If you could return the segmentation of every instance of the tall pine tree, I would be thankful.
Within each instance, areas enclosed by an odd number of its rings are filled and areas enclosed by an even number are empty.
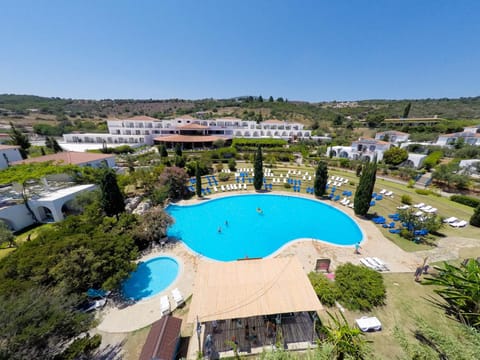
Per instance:
[[[320,197],[324,195],[326,191],[326,187],[328,179],[328,172],[327,163],[324,161],[320,161],[318,164],[316,171],[314,183],[314,190],[315,196]]]
[[[480,227],[480,204],[475,210],[473,215],[472,215],[470,219],[470,223],[471,225],[476,227]]]
[[[125,211],[125,206],[124,199],[123,195],[120,190],[117,182],[116,175],[111,169],[106,169],[103,173],[102,177],[100,181],[101,197],[101,205],[104,213],[110,217],[115,215],[118,221],[119,214]]]
[[[196,177],[196,195],[199,197],[203,196],[202,195],[202,181],[200,167],[198,161],[196,163],[195,173]]]
[[[263,166],[262,151],[261,146],[258,146],[257,149],[254,160],[254,187],[256,191],[257,191],[261,190],[263,183]]]
[[[377,168],[376,157],[370,162],[365,164],[357,187],[354,199],[354,211],[356,215],[365,216],[368,212],[376,179],[376,172]]]

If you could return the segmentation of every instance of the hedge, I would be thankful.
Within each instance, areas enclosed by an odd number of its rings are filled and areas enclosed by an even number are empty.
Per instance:
[[[236,147],[249,146],[256,146],[260,145],[263,147],[282,146],[287,145],[288,141],[281,139],[258,139],[238,138],[234,138],[232,142],[232,146]]]
[[[452,195],[450,198],[452,201],[466,205],[473,208],[477,208],[480,204],[480,199],[468,196],[462,195]]]

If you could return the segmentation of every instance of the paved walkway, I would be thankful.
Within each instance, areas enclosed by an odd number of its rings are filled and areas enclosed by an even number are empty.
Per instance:
[[[355,221],[360,225],[364,234],[364,240],[362,244],[361,255],[355,255],[353,246],[337,246],[311,239],[299,239],[286,245],[273,255],[279,257],[295,255],[299,258],[306,273],[313,270],[317,258],[330,258],[332,262],[331,267],[334,268],[340,264],[349,262],[360,265],[360,258],[367,256],[375,256],[380,258],[389,265],[390,270],[394,272],[413,272],[416,266],[421,259],[416,253],[407,253],[390,241],[384,238],[376,226],[371,222],[354,217]],[[140,260],[145,260],[162,255],[173,256],[180,263],[179,275],[175,282],[160,294],[121,309],[113,307],[108,308],[103,312],[98,329],[103,332],[130,332],[149,325],[161,317],[160,308],[160,297],[168,294],[173,309],[173,300],[171,296],[171,289],[178,288],[186,299],[192,294],[197,266],[200,261],[212,261],[192,252],[180,242],[169,249],[157,249]],[[353,217],[353,211],[336,203],[329,203]],[[215,197],[230,196],[236,193],[229,192],[216,195]],[[185,201],[180,204],[196,203],[196,199]],[[305,194],[296,194],[296,196],[312,197]],[[237,192],[237,194],[245,194],[245,192]],[[282,194],[293,195],[286,192]]]

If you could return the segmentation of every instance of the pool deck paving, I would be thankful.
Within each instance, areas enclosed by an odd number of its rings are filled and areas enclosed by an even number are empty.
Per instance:
[[[423,258],[416,253],[405,252],[389,240],[385,239],[379,230],[371,221],[364,220],[353,216],[353,210],[335,203],[328,202],[328,204],[337,208],[352,217],[359,225],[363,231],[364,237],[361,245],[360,254],[354,254],[354,247],[333,245],[312,239],[303,238],[289,243],[271,255],[276,257],[293,256],[298,257],[306,273],[313,271],[317,258],[331,258],[331,269],[334,270],[336,266],[348,262],[360,265],[360,258],[374,256],[383,260],[392,272],[413,272],[418,264]],[[180,242],[164,248],[157,247],[139,260],[144,261],[159,256],[171,256],[179,262],[179,274],[176,280],[165,290],[150,298],[136,302],[123,308],[119,308],[112,306],[106,308],[100,315],[100,323],[97,329],[102,332],[130,332],[148,326],[161,317],[160,306],[160,296],[168,295],[173,311],[174,303],[171,292],[174,288],[178,288],[185,299],[192,295],[197,266],[200,261],[215,261],[194,253]],[[215,198],[240,194],[245,194],[245,192],[229,192],[217,194]],[[197,203],[204,200],[191,199],[191,200],[179,202],[184,205]],[[312,199],[311,195],[303,195],[304,197]],[[286,195],[293,195],[290,193],[282,193]],[[294,196],[302,196],[300,193]],[[282,194],[280,191],[275,194]]]
[[[375,257],[379,258],[388,265],[390,272],[411,272],[412,276],[418,264],[423,263],[423,258],[428,257],[430,262],[457,259],[461,248],[478,247],[480,242],[475,239],[456,237],[450,237],[439,239],[437,247],[431,250],[412,252],[406,252],[384,237],[376,225],[370,221],[356,217],[352,209],[333,202],[328,201],[327,203],[352,217],[360,227],[364,235],[359,254],[354,254],[354,246],[338,246],[313,239],[303,238],[292,241],[270,256],[276,257],[297,256],[303,267],[305,273],[313,272],[317,258],[327,258],[331,260],[330,270],[334,272],[337,266],[347,262],[360,265],[360,259],[367,257]],[[178,288],[185,299],[189,299],[193,292],[195,278],[198,264],[203,261],[215,261],[193,252],[181,242],[176,242],[164,247],[156,247],[138,261],[143,261],[160,256],[171,256],[179,262],[179,274],[176,280],[166,289],[153,297],[139,301],[122,308],[109,305],[98,314],[99,324],[95,331],[102,334],[102,347],[116,346],[120,343],[120,339],[125,339],[126,334],[150,325],[161,317],[160,306],[160,297],[168,295],[172,310],[175,309],[173,298],[171,293],[173,289]],[[201,200],[195,198],[178,202],[182,205],[194,204],[201,201],[228,196],[254,193],[250,191],[239,191],[218,193]],[[305,197],[314,200],[311,195],[277,191],[273,194]],[[182,328],[191,331],[192,327],[182,323]]]

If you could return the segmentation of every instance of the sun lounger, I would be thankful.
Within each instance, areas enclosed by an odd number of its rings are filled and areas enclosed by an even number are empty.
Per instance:
[[[347,205],[351,202],[350,201],[348,198],[343,204],[345,206],[349,206]]]
[[[180,306],[184,301],[184,299],[181,293],[178,288],[176,288],[172,290],[172,296],[176,304],[176,306]]]
[[[245,182],[243,185],[243,190],[247,190],[247,185]]]
[[[382,269],[369,258],[361,258],[360,261],[363,265],[371,269],[378,271],[382,271]]]
[[[424,203],[421,203],[413,205],[413,207],[418,208],[420,208],[426,205]]]
[[[403,206],[398,206],[397,209],[401,210],[405,210],[411,207],[408,205],[401,205]]]
[[[432,206],[428,205],[424,206],[419,209],[426,212],[432,208]]]
[[[425,212],[430,213],[435,213],[438,209],[433,207],[431,208],[430,209],[425,211]]]
[[[421,211],[417,211],[414,215],[418,217],[423,215],[423,212]]]
[[[388,191],[386,189],[382,189],[379,193],[382,194],[384,194]]]
[[[161,314],[164,315],[169,313],[170,311],[170,303],[168,297],[169,296],[162,296],[160,299],[160,306]]]
[[[391,191],[387,191],[385,194],[385,196],[392,196],[393,194],[393,192]]]
[[[376,257],[369,258],[385,271],[389,271],[389,269],[387,265],[380,259]]]
[[[468,224],[467,221],[463,220],[459,221],[451,223],[450,222],[450,226],[457,228],[462,227],[464,227]]]
[[[451,223],[459,221],[456,217],[450,217],[448,218],[443,220],[444,223]]]
[[[371,331],[379,331],[382,329],[382,325],[378,318],[374,317],[363,317],[359,319],[356,319],[355,321],[360,330],[364,332]]]
[[[315,271],[318,272],[330,272],[329,268],[331,261],[330,259],[326,258],[320,258],[322,259],[317,259],[316,262]]]

